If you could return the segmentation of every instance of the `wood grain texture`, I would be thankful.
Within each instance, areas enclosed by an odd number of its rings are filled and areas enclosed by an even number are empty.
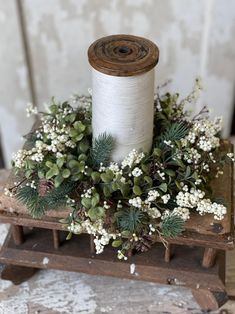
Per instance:
[[[226,252],[226,290],[228,294],[231,299],[235,300],[235,250],[231,251]]]
[[[217,253],[217,250],[213,248],[205,248],[204,254],[203,255],[202,266],[206,268],[209,268],[213,266],[214,265]]]
[[[233,214],[233,168],[232,163],[225,165],[223,176],[218,180],[214,180],[213,187],[214,195],[221,197],[226,201],[227,207],[227,213],[223,221],[217,221],[213,219],[213,215],[207,215],[201,216],[197,214],[193,215],[191,219],[185,224],[185,230],[182,235],[174,239],[168,239],[169,243],[204,246],[219,249],[232,249],[234,246],[234,237]],[[9,223],[19,225],[63,230],[64,226],[59,223],[59,219],[68,216],[69,210],[63,208],[58,210],[48,211],[46,215],[39,220],[31,218],[27,212],[27,208],[17,200],[4,195],[2,185],[2,192],[0,194],[0,222]],[[223,150],[230,152],[232,148],[231,144],[227,141],[224,141],[223,146]],[[7,185],[12,186],[15,178],[11,175],[8,181]],[[156,241],[160,241],[160,239],[156,237]]]
[[[89,235],[83,235],[74,237],[69,241],[65,241],[66,233],[61,233],[61,245],[58,251],[53,246],[53,242],[50,236],[50,230],[44,230],[37,228],[31,230],[25,228],[26,240],[20,247],[15,244],[10,232],[4,244],[0,253],[0,262],[13,264],[23,266],[42,268],[49,268],[73,271],[85,272],[86,273],[150,281],[173,285],[185,286],[193,288],[212,289],[216,291],[223,291],[224,287],[223,278],[220,278],[220,263],[216,262],[215,266],[208,269],[201,267],[199,261],[204,251],[200,248],[192,248],[179,245],[175,247],[175,255],[170,264],[165,262],[164,257],[165,249],[162,244],[156,244],[153,249],[143,254],[132,255],[127,261],[121,261],[116,258],[116,251],[111,245],[105,248],[104,254],[92,256],[89,245],[90,241]]]
[[[224,291],[212,291],[204,289],[192,289],[192,293],[194,297],[202,309],[209,311],[213,310],[217,310],[228,301],[228,297],[226,292]]]
[[[137,36],[121,34],[122,35],[115,35],[103,37],[97,40],[89,47],[88,52],[88,58],[90,63],[93,68],[102,73],[114,76],[133,76],[147,72],[153,68],[157,64],[159,57],[159,51],[157,46],[153,42],[142,37],[137,37]]]

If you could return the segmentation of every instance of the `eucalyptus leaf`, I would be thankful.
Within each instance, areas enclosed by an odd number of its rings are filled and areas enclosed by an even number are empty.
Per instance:
[[[83,133],[80,134],[75,137],[76,142],[77,141],[79,141],[83,139],[84,135]]]
[[[62,168],[63,165],[65,160],[64,157],[61,157],[57,159],[56,162],[57,166],[60,168]]]
[[[104,208],[102,207],[93,207],[88,210],[88,215],[91,220],[94,221],[98,219],[103,217],[105,212]]]
[[[97,193],[92,197],[91,202],[92,207],[95,207],[97,204],[98,206],[98,204],[100,201],[100,197],[98,193]]]
[[[133,190],[134,194],[139,196],[140,195],[142,194],[142,191],[140,187],[136,185],[133,187]]]
[[[167,184],[165,183],[163,183],[159,186],[157,187],[165,193],[167,192]]]
[[[89,209],[91,206],[91,198],[82,198],[81,203],[85,208]]]
[[[69,161],[68,164],[69,168],[78,168],[79,166],[79,162],[77,160],[73,159]]]
[[[79,131],[79,132],[83,132],[85,130],[86,126],[80,121],[76,121],[73,125],[75,129]]]
[[[62,173],[62,177],[64,178],[68,178],[69,177],[71,173],[69,169],[64,169]]]
[[[72,138],[76,138],[74,137],[78,136],[79,133],[78,130],[74,129],[71,129],[69,133],[69,134]]]
[[[112,246],[116,248],[117,247],[121,246],[123,242],[121,239],[117,239],[119,240],[115,240],[112,242]]]
[[[166,174],[172,177],[176,176],[175,175],[175,171],[171,169],[166,169],[164,170]]]
[[[110,197],[111,196],[111,192],[109,186],[108,185],[104,185],[103,188],[103,192],[105,196],[106,197]]]
[[[64,178],[63,176],[59,174],[59,175],[56,176],[54,180],[55,184],[55,188],[59,187],[62,182],[63,182]]]
[[[144,178],[145,182],[147,182],[150,187],[152,186],[153,182],[152,178],[149,176],[145,176]]]
[[[94,182],[94,183],[98,183],[100,180],[100,173],[95,171],[91,173],[91,177]]]
[[[188,166],[186,167],[185,178],[188,178],[189,177],[191,173],[191,169],[190,166]]]

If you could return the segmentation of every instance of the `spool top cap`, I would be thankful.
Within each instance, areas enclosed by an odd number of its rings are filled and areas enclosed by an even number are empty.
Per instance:
[[[97,40],[89,47],[88,52],[88,56],[89,62],[93,68],[102,73],[114,76],[132,76],[140,74],[146,72],[150,70],[158,63],[159,55],[159,50],[157,46],[151,41],[144,38],[131,35],[122,35],[114,35],[101,38]]]

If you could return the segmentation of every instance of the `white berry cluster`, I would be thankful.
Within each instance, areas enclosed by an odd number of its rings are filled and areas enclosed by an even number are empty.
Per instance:
[[[153,189],[148,192],[147,198],[143,201],[139,196],[131,199],[129,200],[129,204],[134,207],[141,209],[142,211],[147,213],[151,218],[156,219],[160,217],[161,217],[161,213],[157,207],[155,206],[151,207],[153,202],[154,202],[158,199],[156,198],[162,199],[163,203],[166,204],[169,200],[171,195],[167,194],[160,196],[160,193],[156,190]]]
[[[185,138],[181,139],[181,143],[183,147],[187,147],[188,143],[193,144],[201,150],[207,152],[209,152],[216,148],[220,146],[220,140],[218,136],[217,136],[219,131],[220,132],[222,128],[222,119],[220,118],[215,118],[213,122],[208,119],[196,120],[197,121],[193,123],[192,129]],[[195,151],[197,150],[194,147]],[[200,158],[198,155],[198,159]]]
[[[167,204],[170,199],[170,194],[164,194],[166,195],[162,195],[161,198],[164,204]]]
[[[31,117],[31,115],[37,115],[38,113],[37,107],[35,106],[31,103],[27,103],[26,108],[26,115],[27,117]]]
[[[179,207],[173,210],[177,213],[179,210],[181,213],[185,218],[189,216],[189,211],[188,214],[186,209],[195,208],[197,212],[198,211],[200,215],[204,215],[205,213],[214,214],[214,219],[221,220],[223,219],[227,211],[225,206],[211,201],[210,199],[206,199],[204,198],[205,194],[206,193],[198,189],[191,188],[189,192],[189,190],[187,186],[183,186],[184,191],[179,192],[176,197],[176,202]],[[187,219],[181,218],[185,220]]]
[[[234,162],[235,161],[234,154],[232,153],[227,153],[227,156]]]
[[[190,217],[190,212],[188,208],[182,207],[176,207],[175,209],[174,207],[173,214],[174,214],[178,216],[183,220],[185,221],[189,219]]]
[[[143,172],[139,167],[135,167],[132,172],[132,174],[134,177],[138,177],[142,175],[143,173]]]
[[[165,173],[160,171],[161,170],[157,170],[158,175],[159,175],[162,180],[165,180]]]
[[[159,198],[160,194],[157,190],[151,190],[148,192],[147,199],[146,198],[147,202],[154,202],[157,198],[158,196]]]
[[[118,254],[117,255],[118,259],[123,260],[121,259],[126,260],[127,260],[127,257],[124,255],[122,250],[118,250],[117,252]]]
[[[176,202],[179,207],[183,207],[192,208],[196,207],[197,203],[200,202],[198,201],[204,198],[205,192],[202,191],[198,189],[191,188],[189,192],[187,186],[184,186],[184,191],[180,191],[176,196]]]
[[[12,192],[13,191],[8,188],[6,186],[4,189],[4,193],[6,196],[13,197],[14,193]]]
[[[128,166],[131,168],[135,165],[139,164],[144,157],[145,156],[143,152],[140,152],[140,153],[135,149],[133,149],[123,160],[121,164],[122,169],[123,169]]]
[[[12,158],[14,162],[14,166],[17,168],[23,168],[25,165],[25,160],[28,155],[28,151],[23,149],[18,150],[15,154],[14,152]]]
[[[227,210],[225,206],[221,204],[219,204],[215,202],[212,203],[210,199],[204,199],[197,203],[196,211],[198,211],[200,215],[203,215],[207,213],[212,214],[214,214],[214,219],[218,220],[222,220],[227,212]]]
[[[187,163],[191,164],[192,163],[197,164],[199,163],[201,158],[201,154],[199,153],[197,149],[193,148],[191,148],[185,153],[184,154],[184,160],[188,162]]]
[[[35,180],[30,181],[32,182],[28,182],[24,185],[29,186],[33,189],[37,189],[37,186],[35,184]]]
[[[129,199],[129,204],[137,208],[142,208],[143,204],[143,203],[140,197],[136,197],[132,199]]]
[[[75,222],[73,222],[68,226],[68,230],[76,234],[84,233],[85,232],[89,234],[94,235],[94,242],[96,250],[96,254],[99,254],[103,252],[104,248],[109,242],[112,239],[116,239],[117,234],[108,232],[104,227],[104,221],[100,219],[94,222],[92,222],[88,219],[85,220],[79,223]]]
[[[85,189],[83,194],[81,194],[82,199],[83,198],[91,198],[92,197],[92,193],[93,193],[95,189],[96,188],[92,187],[90,188],[86,190]]]
[[[71,96],[70,97],[70,103],[73,107],[75,105],[85,110],[86,111],[90,111],[91,109],[92,102],[92,98],[90,97],[92,94],[92,89],[90,88],[88,88],[88,92],[90,95],[90,96],[74,94]]]
[[[161,213],[157,207],[152,207],[148,206],[144,208],[145,210],[151,218],[156,219],[160,217],[161,217]]]
[[[33,148],[28,150],[24,149],[19,150],[16,154],[13,154],[13,160],[15,168],[21,168],[25,167],[26,160],[31,160],[39,163],[43,161],[46,155],[50,152],[54,153],[57,157],[57,158],[65,156],[68,148],[76,148],[76,143],[70,134],[71,128],[68,124],[61,124],[61,115],[65,118],[69,114],[73,114],[73,109],[70,107],[66,107],[62,108],[58,107],[58,113],[53,119],[51,115],[45,115],[41,117],[42,124],[35,132],[37,139]]]

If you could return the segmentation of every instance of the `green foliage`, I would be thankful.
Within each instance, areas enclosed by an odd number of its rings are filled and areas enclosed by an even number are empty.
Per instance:
[[[67,199],[67,195],[68,195],[73,191],[75,187],[74,183],[64,181],[58,188],[55,188],[48,192],[44,196],[40,196],[37,190],[29,186],[24,186],[19,189],[16,196],[26,206],[33,218],[40,218],[49,210],[53,209],[57,209],[63,206],[66,206]]]
[[[16,197],[25,205],[32,216],[33,218],[37,218],[43,216],[45,213],[45,204],[43,203],[39,203],[39,195],[36,189],[32,188],[29,186],[22,186],[18,191]]]
[[[167,144],[163,143],[166,141],[170,141],[172,142],[177,141],[184,137],[188,134],[189,130],[189,125],[185,122],[173,122],[157,139],[157,143],[159,144],[159,148]]]
[[[167,93],[162,96],[158,95],[155,100],[153,147],[149,153],[133,152],[126,158],[124,168],[119,164],[110,164],[115,142],[111,135],[104,133],[92,141],[91,110],[86,110],[87,104],[91,104],[91,97],[75,96],[81,106],[74,108],[70,105],[70,101],[57,104],[53,98],[49,112],[41,114],[43,118],[37,132],[30,133],[27,137],[28,143],[13,162],[14,169],[23,174],[28,185],[20,184],[20,188],[12,187],[11,191],[17,190],[17,196],[27,207],[34,218],[39,218],[49,210],[67,206],[67,194],[73,199],[69,205],[72,209],[72,213],[64,223],[70,227],[71,234],[76,232],[76,222],[81,226],[88,219],[99,237],[98,228],[102,226],[109,234],[118,233],[121,237],[112,241],[113,248],[121,246],[120,252],[124,252],[133,246],[133,233],[143,236],[149,235],[149,231],[153,232],[153,236],[159,233],[168,238],[178,236],[183,230],[184,221],[178,215],[172,214],[165,216],[167,210],[173,211],[177,206],[176,201],[177,195],[185,184],[189,191],[193,188],[206,192],[206,197],[211,197],[210,184],[210,179],[213,175],[213,170],[225,162],[226,156],[222,157],[219,153],[219,148],[213,147],[210,154],[200,146],[199,139],[205,135],[205,129],[212,128],[213,137],[213,122],[202,121],[200,115],[200,122],[205,123],[205,127],[194,129],[195,118],[190,122],[184,109],[184,104],[193,100],[195,95],[180,101],[178,94]],[[36,189],[30,187],[33,179],[36,183],[46,181]],[[194,140],[184,139],[190,131]],[[224,203],[215,198],[216,203]],[[100,169],[100,163],[105,167]],[[51,137],[52,132],[56,133]],[[165,217],[161,222],[161,217]]]
[[[105,166],[109,163],[114,146],[114,140],[112,136],[105,133],[102,134],[100,134],[94,141],[93,146],[91,150],[90,155],[91,163],[93,167],[99,167],[101,163]]]
[[[124,210],[119,212],[117,215],[117,222],[120,227],[122,231],[129,231],[132,233],[140,231],[143,226],[145,222],[145,215],[142,210],[135,208],[128,208]]]
[[[169,238],[174,238],[178,236],[183,232],[184,228],[184,221],[178,216],[174,214],[170,214],[164,218],[161,224],[161,230],[164,237]]]
[[[88,216],[91,220],[92,221],[96,221],[96,220],[101,218],[104,217],[104,208],[99,206],[97,207],[93,207],[88,210]]]

